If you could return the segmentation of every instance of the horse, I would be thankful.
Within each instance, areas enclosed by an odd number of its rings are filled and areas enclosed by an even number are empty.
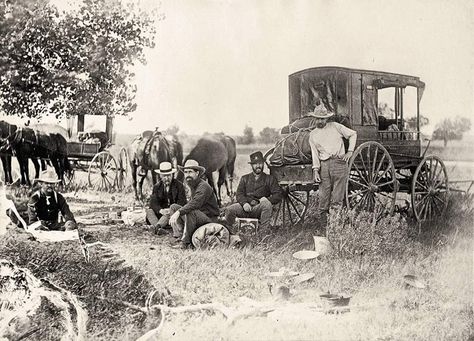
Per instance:
[[[72,170],[67,155],[67,141],[60,133],[47,133],[36,131],[30,128],[18,128],[13,134],[9,135],[6,139],[7,148],[10,148],[16,156],[20,166],[21,184],[31,186],[31,183],[29,178],[28,161],[29,158],[36,160],[35,167],[37,171],[36,177],[38,177],[39,170],[37,167],[37,159],[49,159],[54,168],[59,179],[64,182],[64,172]]]
[[[152,180],[155,185],[157,181],[157,175],[153,170],[159,168],[159,164],[166,161],[173,163],[174,167],[183,164],[183,150],[182,145],[179,141],[176,136],[166,136],[158,131],[144,131],[141,135],[137,136],[131,144],[128,151],[128,155],[130,155],[130,164],[133,184],[135,195],[135,199],[138,201],[143,199],[143,194],[142,189],[144,180],[147,176],[148,170],[152,170]],[[177,180],[182,181],[182,176],[179,172]],[[139,174],[141,177],[140,181],[136,181]],[[140,175],[137,171],[140,166]]]
[[[6,139],[9,136],[14,134],[18,128],[17,125],[11,124],[7,122],[2,120],[0,123],[0,158],[2,162],[5,178],[5,183],[9,184],[13,183],[11,158],[12,160],[12,150],[8,145]],[[39,178],[40,165],[37,158],[31,158],[35,168],[35,178]],[[46,163],[41,159],[41,170],[46,170]]]
[[[190,152],[185,159],[185,161],[189,159],[195,160],[206,169],[205,175],[215,194],[220,205],[222,201],[221,192],[221,186],[225,183],[228,197],[232,197],[233,193],[232,188],[232,179],[234,175],[234,171],[236,155],[236,148],[235,141],[229,136],[222,134],[216,134],[214,135],[206,135],[199,139],[195,147]],[[213,173],[217,171],[218,173],[217,188],[213,178]]]

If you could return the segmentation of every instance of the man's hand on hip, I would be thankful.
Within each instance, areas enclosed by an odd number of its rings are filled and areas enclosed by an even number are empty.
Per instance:
[[[353,154],[353,152],[351,151],[349,151],[343,155],[342,159],[347,162],[349,161]]]
[[[245,203],[243,206],[243,210],[246,212],[251,212],[252,208],[250,204],[249,203]]]

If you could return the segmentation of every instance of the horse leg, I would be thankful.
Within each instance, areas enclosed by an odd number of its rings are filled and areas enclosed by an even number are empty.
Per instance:
[[[143,193],[142,189],[144,181],[147,176],[148,172],[149,171],[145,169],[144,171],[144,175],[141,178],[139,182],[139,188],[140,200],[143,200]]]
[[[152,170],[151,172],[152,176],[152,182],[154,186],[157,182],[157,173]]]
[[[227,170],[225,166],[219,170],[218,184],[217,182],[218,188],[219,201],[223,200],[222,199],[221,194],[221,188],[224,183],[226,186],[227,192],[229,197],[230,197],[229,192],[227,185],[226,179],[227,177]]]
[[[45,160],[44,159],[40,159],[41,165],[41,170],[44,171],[47,169],[47,165]]]
[[[133,189],[134,187],[135,198],[137,201],[139,200],[137,188],[137,168],[138,168],[134,163],[130,163],[131,169],[132,181]]]
[[[20,185],[24,185],[31,186],[31,183],[29,178],[28,163],[28,158],[24,158],[22,157],[18,158],[17,156],[20,168],[20,172],[21,178]]]
[[[206,176],[208,180],[209,185],[212,187],[214,194],[218,202],[219,207],[220,205],[220,199],[217,190],[216,185],[214,179],[213,173],[211,170],[210,172],[206,172]]]
[[[7,155],[5,158],[6,162],[6,176],[8,176],[8,180],[5,181],[9,184],[13,183],[12,168],[12,157],[11,155]]]
[[[11,166],[9,170],[9,162],[8,157],[10,156],[1,156],[2,163],[4,174],[5,182],[6,184],[10,184],[12,182],[11,177]]]
[[[39,165],[38,159],[34,158],[31,158],[31,160],[35,168],[35,179],[39,178],[40,164]]]

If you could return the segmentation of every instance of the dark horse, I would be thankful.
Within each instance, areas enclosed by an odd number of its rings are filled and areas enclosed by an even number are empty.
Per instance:
[[[183,159],[183,149],[181,144],[178,140],[176,136],[165,136],[157,131],[145,131],[132,142],[129,148],[128,153],[130,157],[130,164],[132,172],[132,178],[136,201],[143,199],[143,194],[142,189],[144,180],[147,176],[148,170],[158,169],[160,163],[165,161],[173,163],[174,167],[182,165]],[[152,176],[153,184],[157,183],[157,174],[152,171]],[[138,183],[137,179],[138,175],[142,177]],[[140,166],[140,175],[136,172]],[[182,180],[179,172],[178,180]]]
[[[31,186],[28,167],[28,159],[49,159],[55,170],[59,179],[64,181],[64,172],[72,169],[67,156],[67,141],[61,134],[55,133],[47,133],[36,131],[30,128],[19,128],[5,139],[7,147],[11,149],[13,153],[17,158],[20,166],[21,184]],[[38,169],[35,162],[35,166],[38,174]]]
[[[221,186],[225,184],[228,196],[233,197],[232,179],[233,180],[236,155],[236,145],[234,139],[229,136],[222,134],[216,134],[214,135],[207,135],[199,139],[196,145],[191,151],[185,160],[192,159],[197,161],[202,166],[206,168],[205,174],[220,204],[221,202]],[[217,189],[213,177],[214,171],[219,171],[219,174],[217,184]]]
[[[3,168],[5,179],[5,183],[9,184],[13,183],[11,158],[12,160],[12,151],[10,147],[7,142],[7,137],[14,135],[18,128],[16,125],[7,122],[2,120],[0,123],[0,158],[2,161]],[[40,169],[40,165],[37,158],[31,158],[35,168],[35,178],[38,178]],[[41,169],[44,170],[46,169],[46,163],[41,159]]]

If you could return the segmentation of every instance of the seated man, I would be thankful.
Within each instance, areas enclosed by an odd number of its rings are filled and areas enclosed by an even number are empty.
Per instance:
[[[147,222],[153,226],[153,232],[159,235],[167,233],[162,229],[168,226],[170,215],[170,206],[173,204],[177,204],[182,206],[186,204],[186,194],[183,184],[174,178],[174,174],[177,170],[173,168],[171,162],[161,162],[158,170],[154,171],[160,175],[160,180],[153,187],[153,191],[150,198],[149,207],[146,211],[146,216]]]
[[[252,168],[252,172],[241,177],[236,194],[237,203],[231,205],[226,208],[226,213],[225,217],[227,222],[231,227],[234,223],[236,217],[245,218],[255,218],[259,219],[260,225],[263,228],[269,227],[273,209],[273,205],[279,203],[282,198],[282,191],[277,181],[274,176],[267,174],[263,172],[264,162],[263,154],[259,151],[250,155],[250,164]]]
[[[210,185],[200,177],[206,172],[204,167],[200,166],[198,162],[194,160],[187,160],[184,167],[180,167],[183,171],[186,182],[191,190],[191,198],[188,203],[183,206],[176,204],[171,205],[170,210],[171,216],[169,222],[173,229],[173,237],[180,238],[180,243],[174,246],[176,248],[191,248],[192,236],[199,226],[212,222],[216,222],[219,214],[219,210],[216,197]]]
[[[62,181],[57,179],[56,175],[44,170],[36,181],[40,183],[41,188],[37,191],[33,193],[29,200],[27,210],[30,225],[40,220],[43,229],[52,230],[73,230],[77,228],[75,219],[64,197],[53,188],[55,184]],[[59,212],[64,219],[64,222],[59,223]]]

